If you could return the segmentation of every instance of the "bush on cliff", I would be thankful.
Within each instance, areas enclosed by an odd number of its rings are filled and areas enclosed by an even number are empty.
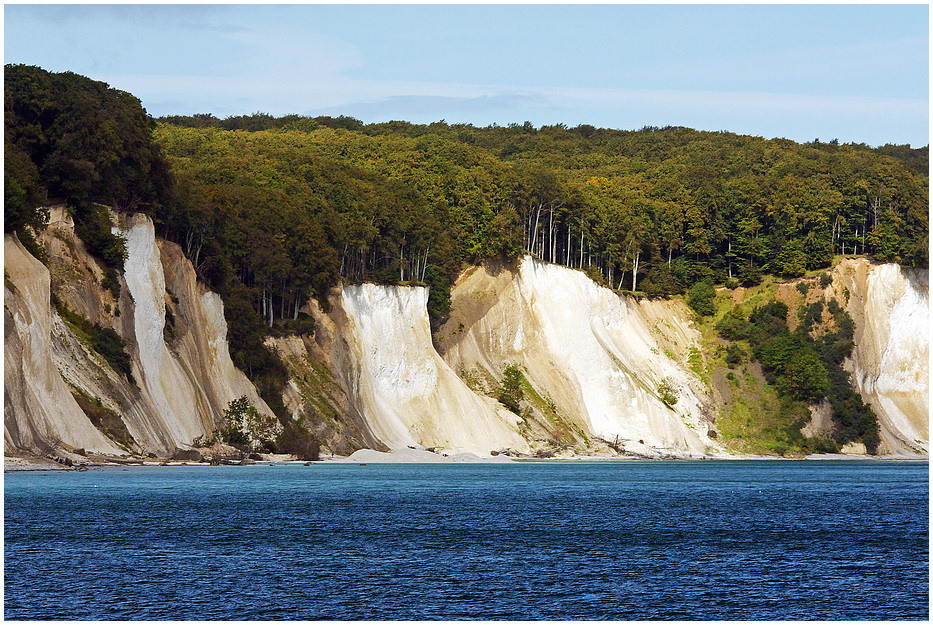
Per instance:
[[[514,365],[509,365],[505,368],[503,380],[498,392],[498,401],[515,414],[520,414],[520,402],[524,396],[522,385],[524,377],[520,369]]]

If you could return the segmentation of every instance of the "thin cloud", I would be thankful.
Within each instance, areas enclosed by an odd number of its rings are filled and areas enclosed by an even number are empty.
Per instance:
[[[209,5],[179,4],[171,5],[111,4],[84,5],[80,4],[57,5],[6,5],[4,11],[7,19],[31,19],[37,22],[60,26],[83,22],[99,23],[106,20],[124,22],[137,27],[142,23],[149,29],[156,27],[224,33],[232,33],[248,31],[248,27],[229,22],[225,18],[234,15],[230,7],[222,5]]]

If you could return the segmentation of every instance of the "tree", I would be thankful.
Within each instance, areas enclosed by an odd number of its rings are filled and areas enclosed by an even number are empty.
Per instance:
[[[6,65],[4,74],[5,90],[5,141],[16,145],[34,164],[39,175],[39,182],[52,197],[60,198],[79,209],[94,201],[134,210],[159,208],[166,197],[169,186],[168,171],[158,147],[152,141],[153,122],[136,98],[125,92],[112,89],[108,85],[70,72],[50,73],[39,68],[22,65]]]
[[[507,408],[515,414],[520,414],[520,406],[519,402],[523,399],[523,393],[522,384],[524,377],[520,369],[514,365],[509,365],[504,369],[503,380],[498,395],[498,400]]]
[[[824,397],[829,390],[829,383],[827,371],[813,351],[808,349],[804,349],[793,353],[784,363],[782,384],[784,393],[798,400],[818,401]]]
[[[277,423],[273,417],[261,414],[251,403],[247,397],[243,396],[230,402],[222,417],[217,432],[221,440],[242,450],[251,449],[255,450],[264,445],[269,446],[274,439],[277,428]]]
[[[690,290],[687,300],[688,305],[698,314],[702,316],[712,316],[715,312],[715,291],[710,283],[704,281],[696,283]]]
[[[786,242],[780,245],[773,263],[773,270],[780,275],[787,277],[798,277],[803,275],[806,270],[806,263],[807,257],[803,248],[803,242],[797,238]]]

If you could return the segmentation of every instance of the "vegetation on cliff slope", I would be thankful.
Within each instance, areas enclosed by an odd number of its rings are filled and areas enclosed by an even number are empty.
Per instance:
[[[877,417],[852,388],[842,365],[853,349],[854,322],[834,297],[827,297],[828,275],[823,275],[822,289],[814,288],[820,279],[813,277],[795,284],[803,299],[796,312],[777,297],[773,288],[756,289],[746,293],[744,303],[734,305],[721,300],[716,308],[715,331],[725,344],[715,343],[714,359],[723,352],[729,386],[721,420],[716,423],[727,439],[739,439],[743,448],[756,439],[760,442],[745,450],[759,452],[834,452],[847,442],[862,442],[870,453],[875,453],[880,442]],[[808,438],[800,431],[810,419],[808,407],[822,405],[827,406],[831,425],[828,430]],[[756,376],[753,365],[760,365],[760,374]]]

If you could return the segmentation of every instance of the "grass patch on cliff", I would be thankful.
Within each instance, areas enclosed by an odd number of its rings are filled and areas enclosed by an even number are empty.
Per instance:
[[[548,440],[554,446],[576,445],[581,440],[586,448],[590,447],[589,439],[581,428],[567,419],[559,412],[555,403],[549,396],[540,394],[526,377],[522,368],[516,365],[508,365],[503,372],[503,380],[497,391],[497,399],[507,408],[522,418],[523,422],[520,429],[526,438],[532,435],[532,421],[537,421],[537,427],[546,432]]]
[[[720,428],[726,436],[738,437],[738,427],[750,446],[758,446],[769,441],[767,445],[773,452],[782,454],[789,450],[828,452],[849,441],[862,442],[870,453],[875,453],[880,442],[877,419],[870,407],[865,405],[853,390],[842,364],[853,348],[854,322],[834,298],[826,304],[827,315],[822,300],[798,306],[797,315],[791,315],[787,302],[773,297],[759,304],[766,289],[762,289],[720,316],[715,327],[718,341],[725,346],[727,364],[732,368],[747,357],[761,363],[763,376],[754,384],[766,391],[752,393],[746,392],[750,385],[736,387],[728,406],[719,420]],[[806,405],[828,400],[832,408],[832,426],[830,434],[807,439],[799,431],[810,419]],[[790,301],[800,301],[799,295],[809,293],[812,285],[800,281],[790,292]],[[818,272],[810,279],[814,285],[827,283]]]
[[[52,303],[62,318],[80,340],[97,352],[106,360],[113,370],[124,375],[130,381],[135,383],[131,370],[131,359],[125,348],[125,340],[111,328],[106,328],[96,323],[91,323],[88,319],[73,311],[53,293],[51,297]]]
[[[333,453],[348,454],[367,446],[360,426],[339,407],[350,403],[344,391],[327,366],[306,354],[285,356],[284,360],[289,373],[289,380],[297,389],[305,408],[296,419],[280,420],[285,428],[277,440],[277,448],[284,453],[293,453],[301,457],[311,449],[309,436],[320,446],[329,444]]]
[[[320,415],[336,424],[340,414],[333,404],[340,403],[337,395],[343,392],[330,371],[324,364],[315,361],[308,356],[291,356],[286,358],[291,381],[294,382],[304,402],[311,407]]]
[[[101,398],[92,398],[86,393],[80,389],[70,386],[69,390],[81,409],[95,427],[120,447],[129,452],[136,446],[136,442],[123,421],[117,413],[103,405]]]
[[[818,364],[815,355],[809,359],[810,369],[776,366],[767,349],[762,349],[762,344],[784,341],[787,354],[797,354],[807,347],[805,337],[787,332],[788,311],[786,306],[775,303],[779,285],[771,278],[766,278],[762,283],[745,291],[741,303],[735,305],[731,291],[720,291],[715,298],[712,314],[694,319],[701,334],[700,349],[692,351],[688,360],[688,367],[708,385],[712,377],[723,402],[715,421],[715,427],[727,447],[740,453],[799,456],[811,453],[829,453],[838,450],[838,444],[825,435],[808,438],[800,432],[810,419],[807,400],[817,400],[823,386],[817,383],[821,378],[810,372]],[[808,330],[816,313],[810,315],[802,331]],[[760,372],[753,360],[763,360],[764,371]],[[795,356],[791,364],[803,361],[802,357]]]
[[[729,448],[742,453],[798,457],[814,453],[838,453],[838,445],[826,435],[811,437],[804,436],[801,430],[810,418],[807,403],[780,396],[775,388],[756,376],[747,368],[743,368],[742,374],[731,377],[734,390],[716,424],[723,441]]]

